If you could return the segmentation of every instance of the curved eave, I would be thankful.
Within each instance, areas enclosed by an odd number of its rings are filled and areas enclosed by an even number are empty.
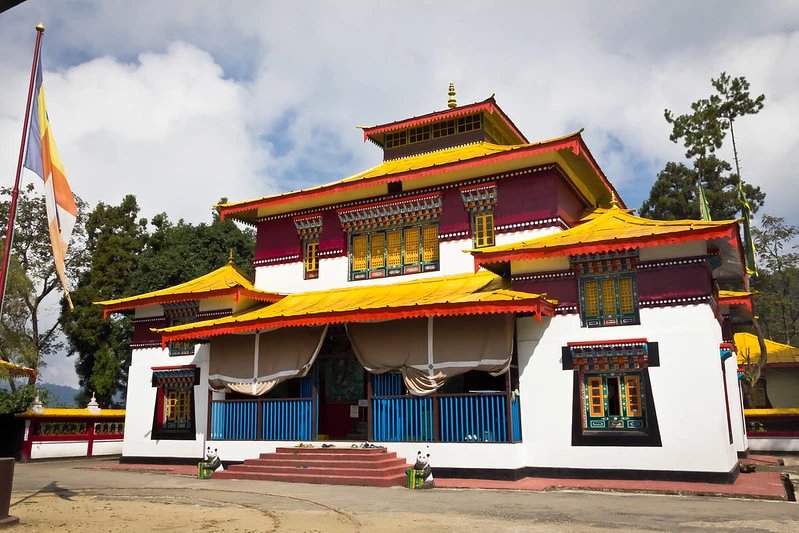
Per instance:
[[[516,160],[555,152],[560,157],[530,161],[529,165],[534,166],[549,163],[555,163],[562,167],[569,179],[586,201],[597,204],[610,204],[611,190],[615,195],[621,207],[625,207],[614,188],[598,166],[580,136],[580,131],[566,136],[530,145],[524,145],[500,152],[457,161],[368,178],[357,179],[357,176],[329,184],[299,191],[232,204],[220,205],[220,218],[230,217],[243,222],[252,223],[262,215],[258,213],[259,209],[271,208],[316,199],[324,198],[324,203],[329,203],[332,196],[363,188],[386,184],[390,182],[405,182],[425,177],[468,170],[485,166],[488,173],[508,171],[523,167],[513,164]],[[594,173],[604,187],[596,188],[588,187],[581,177],[586,172]]]
[[[17,378],[25,377],[26,376],[36,378],[37,374],[36,370],[31,368],[19,366],[9,362],[0,360],[0,376],[4,377]]]
[[[227,334],[245,333],[258,330],[273,329],[284,327],[317,326],[337,323],[379,321],[415,318],[508,313],[518,313],[533,314],[539,322],[541,315],[550,316],[554,315],[554,303],[540,298],[523,301],[504,301],[453,303],[447,303],[419,306],[347,311],[288,317],[273,317],[238,322],[232,317],[225,323],[172,332],[154,329],[162,334],[162,346],[166,346],[171,341],[202,338]]]
[[[94,303],[103,307],[103,314],[105,319],[110,313],[120,312],[155,305],[160,305],[195,300],[233,296],[235,302],[239,302],[243,298],[248,298],[257,301],[273,303],[278,301],[285,296],[273,293],[266,293],[241,287],[234,287],[227,289],[222,289],[199,292],[157,296],[126,301],[113,304],[105,305],[101,302]]]
[[[613,250],[636,249],[658,246],[678,244],[686,242],[723,238],[729,240],[737,238],[738,233],[735,227],[731,225],[723,228],[716,227],[699,229],[659,235],[646,235],[633,238],[612,239],[587,243],[567,244],[530,249],[526,249],[492,252],[481,252],[475,249],[471,252],[474,256],[475,268],[482,267],[491,270],[491,266],[505,262],[541,259],[551,257],[607,252]],[[737,247],[740,253],[740,244]]]

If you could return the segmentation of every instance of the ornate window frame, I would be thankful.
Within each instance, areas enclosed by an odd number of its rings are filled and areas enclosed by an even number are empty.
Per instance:
[[[318,214],[294,218],[293,221],[297,230],[299,238],[302,244],[302,255],[304,279],[317,279],[319,276],[319,243],[322,230],[322,216]]]
[[[497,201],[497,184],[493,182],[460,189],[461,196],[465,207],[470,214],[471,222],[471,231],[474,248],[493,246],[495,242],[494,207]]]
[[[440,253],[439,248],[438,222],[442,208],[442,194],[432,194],[363,206],[338,212],[342,227],[348,234],[349,280],[353,281],[420,273],[439,270]]]
[[[156,397],[151,435],[151,440],[196,440],[196,417],[194,387],[198,385],[200,378],[200,369],[193,364],[179,367],[152,367],[152,386],[156,388]]]
[[[649,376],[649,368],[659,366],[659,352],[658,343],[640,339],[626,339],[628,340],[568,343],[562,349],[563,370],[573,370],[574,376],[572,438],[572,446],[662,446]]]
[[[192,300],[190,301],[176,302],[163,304],[164,310],[164,316],[168,320],[169,326],[174,326],[194,322],[199,312],[199,300]],[[193,339],[179,341],[172,341],[168,344],[168,348],[170,357],[187,356],[194,355],[196,343]]]
[[[640,324],[637,277],[638,250],[623,250],[614,252],[585,254],[569,257],[570,264],[577,277],[579,301],[579,311],[583,327],[596,327],[630,325]]]

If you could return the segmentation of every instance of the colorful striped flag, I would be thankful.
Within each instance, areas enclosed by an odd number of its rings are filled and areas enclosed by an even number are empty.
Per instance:
[[[37,174],[44,182],[46,207],[51,243],[53,251],[56,271],[63,288],[69,307],[73,308],[67,285],[65,269],[66,252],[77,216],[77,208],[75,200],[66,178],[64,169],[55,144],[45,105],[41,59],[40,51],[37,63],[25,160],[24,166]]]

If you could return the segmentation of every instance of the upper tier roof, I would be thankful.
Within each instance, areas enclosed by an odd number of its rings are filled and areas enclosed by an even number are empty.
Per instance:
[[[36,376],[36,371],[33,369],[16,365],[12,363],[2,360],[0,360],[0,378],[18,378],[28,376]]]
[[[207,274],[181,284],[139,295],[113,300],[94,302],[94,304],[103,306],[105,316],[112,312],[122,311],[145,306],[232,295],[237,301],[242,296],[259,301],[274,302],[283,297],[279,294],[257,290],[247,276],[231,261],[224,266]]]
[[[291,326],[312,326],[334,323],[473,314],[520,313],[534,313],[539,319],[541,313],[552,314],[554,302],[541,295],[509,290],[509,281],[489,272],[428,278],[386,285],[374,285],[290,294],[277,303],[222,318],[159,329],[164,343],[178,339],[195,338]]]
[[[381,147],[384,146],[383,133],[419,126],[470,114],[481,113],[496,117],[497,122],[509,138],[520,144],[530,143],[505,113],[499,108],[492,94],[487,100],[467,105],[434,112],[408,119],[370,127],[359,127],[363,130],[364,141],[369,140]]]
[[[706,240],[714,247],[722,249],[723,270],[732,274],[742,272],[741,247],[737,221],[702,221],[686,220],[668,221],[652,220],[634,216],[627,210],[614,207],[598,214],[592,213],[585,218],[585,222],[567,230],[538,238],[509,244],[471,250],[477,266],[484,266],[512,261],[529,260],[557,256],[607,252],[613,250],[659,246],[691,241]]]
[[[618,195],[595,161],[581,137],[582,130],[565,136],[532,144],[502,145],[483,142],[383,162],[375,167],[345,179],[306,189],[235,203],[218,204],[221,216],[251,223],[262,217],[367,198],[372,198],[386,195],[388,182],[402,182],[403,192],[463,180],[480,175],[487,175],[555,163],[561,168],[569,181],[587,205],[610,207],[611,198]],[[474,172],[478,166],[480,174]]]

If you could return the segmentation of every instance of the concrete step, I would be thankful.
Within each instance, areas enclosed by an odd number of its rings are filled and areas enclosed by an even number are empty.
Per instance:
[[[375,455],[381,455],[389,453],[386,448],[363,448],[341,447],[337,446],[325,448],[315,446],[313,447],[277,447],[274,453],[281,454],[304,454],[315,453],[320,454]]]
[[[321,466],[316,466],[303,464],[297,464],[294,465],[278,466],[231,465],[228,469],[229,472],[240,473],[270,473],[311,475],[345,477],[383,478],[404,474],[406,470],[411,467],[403,463],[396,465],[382,467],[378,469]]]
[[[406,474],[388,476],[384,477],[370,477],[358,475],[345,476],[335,475],[323,475],[292,472],[288,473],[237,472],[229,470],[214,472],[213,479],[239,479],[317,484],[382,487],[399,486],[405,486],[407,478]]]
[[[300,456],[286,457],[282,454],[275,454],[270,456],[262,456],[257,459],[249,459],[245,460],[242,466],[265,467],[276,466],[293,466],[298,464],[316,467],[333,467],[357,469],[371,469],[389,467],[406,464],[404,459],[395,456],[383,458],[379,456],[375,457],[373,456],[366,460],[355,457],[344,456],[343,458],[330,458],[333,456]]]

